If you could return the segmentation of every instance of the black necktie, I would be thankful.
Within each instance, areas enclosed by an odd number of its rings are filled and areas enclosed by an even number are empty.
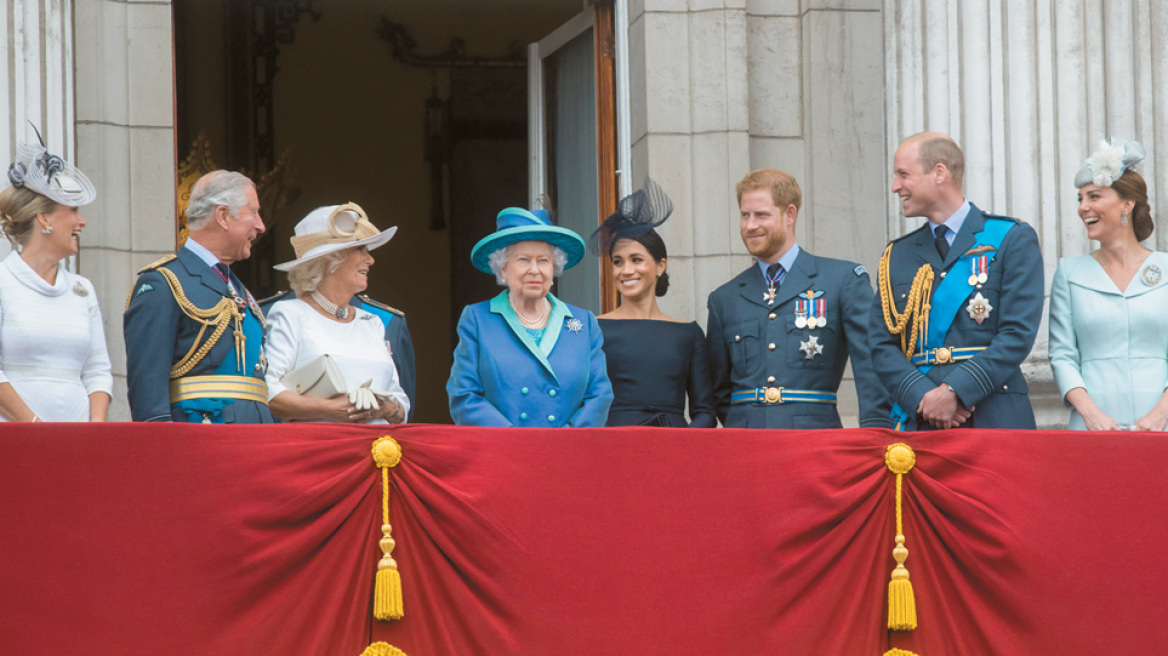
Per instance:
[[[943,262],[949,253],[950,246],[946,236],[949,230],[946,225],[940,225],[936,227],[934,244]]]
[[[777,281],[779,274],[782,269],[781,265],[779,263],[775,263],[769,265],[767,269],[767,278],[768,282],[773,281]]]

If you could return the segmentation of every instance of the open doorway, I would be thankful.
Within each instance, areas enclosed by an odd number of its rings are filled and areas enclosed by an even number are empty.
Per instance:
[[[174,0],[176,88],[176,147],[180,163],[193,153],[218,167],[245,171],[269,191],[261,194],[268,233],[236,271],[259,297],[287,288],[285,279],[270,266],[293,258],[289,240],[296,222],[315,207],[352,201],[361,204],[377,227],[399,226],[394,240],[374,253],[368,294],[406,312],[418,360],[417,422],[449,422],[444,388],[455,343],[454,329],[462,307],[498,293],[494,279],[471,268],[468,255],[473,244],[494,229],[495,214],[505,206],[529,206],[529,151],[528,44],[537,42],[588,8],[581,0],[426,0],[373,2],[355,0]]]

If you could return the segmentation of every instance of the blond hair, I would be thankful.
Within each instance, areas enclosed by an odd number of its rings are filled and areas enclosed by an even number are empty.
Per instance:
[[[769,168],[764,168],[750,172],[739,181],[736,186],[737,200],[741,205],[742,196],[746,193],[760,189],[768,189],[771,193],[775,207],[782,208],[792,205],[799,210],[801,203],[801,189],[794,177],[780,170]]]

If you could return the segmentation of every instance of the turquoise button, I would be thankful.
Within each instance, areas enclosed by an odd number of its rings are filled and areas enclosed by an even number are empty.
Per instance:
[[[552,397],[556,396],[556,390],[552,389],[553,390],[549,390],[549,396],[553,396]]]
[[[548,415],[547,420],[550,422],[554,422],[555,420],[555,416],[553,415]]]
[[[526,420],[527,418],[527,414],[528,413],[525,412],[521,413],[520,418],[522,420]]]
[[[521,393],[525,395],[529,393],[529,389],[527,387],[523,387],[522,389],[521,387]]]

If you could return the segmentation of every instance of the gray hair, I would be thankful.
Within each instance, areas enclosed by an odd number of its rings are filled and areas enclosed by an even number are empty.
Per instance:
[[[327,253],[300,264],[288,271],[288,277],[291,288],[298,297],[306,296],[317,290],[319,284],[327,272],[330,274],[336,271],[347,256],[348,249],[344,249]]]
[[[496,278],[497,284],[501,286],[506,286],[507,284],[501,273],[508,261],[511,249],[514,243],[503,248],[498,249],[492,252],[489,257],[489,265]],[[553,250],[553,276],[557,278],[561,276],[566,266],[567,260],[567,255],[562,249],[547,242],[544,242],[552,246]]]
[[[245,191],[247,187],[255,188],[255,183],[249,178],[241,173],[222,170],[216,170],[202,176],[191,188],[190,199],[186,209],[187,222],[189,230],[199,230],[204,227],[208,219],[219,206],[227,206],[231,216],[235,217],[247,201]]]

